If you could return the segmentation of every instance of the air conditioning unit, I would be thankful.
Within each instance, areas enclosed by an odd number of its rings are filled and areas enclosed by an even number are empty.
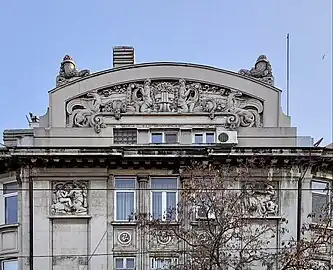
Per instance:
[[[214,214],[210,211],[209,211],[207,216],[207,209],[205,207],[199,206],[197,207],[196,208],[196,219],[202,219],[200,220],[205,219],[215,219],[215,218]]]
[[[220,144],[229,144],[231,145],[238,144],[237,131],[218,131],[217,134],[217,143]]]

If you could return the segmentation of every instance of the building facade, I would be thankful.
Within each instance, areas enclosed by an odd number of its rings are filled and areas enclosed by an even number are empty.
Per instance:
[[[206,66],[177,63],[158,63],[134,64],[134,52],[132,48],[116,47],[114,51],[114,68],[92,74],[89,70],[78,70],[72,58],[65,55],[56,80],[56,87],[49,92],[49,104],[46,115],[39,117],[31,116],[30,128],[22,130],[5,130],[3,139],[5,147],[0,150],[1,215],[0,224],[0,259],[3,270],[64,269],[159,269],[164,263],[183,260],[175,256],[177,245],[164,239],[150,240],[129,216],[136,212],[152,213],[161,217],[168,207],[177,205],[182,182],[181,169],[192,159],[210,160],[237,165],[240,160],[251,158],[265,159],[269,166],[280,169],[275,171],[269,170],[266,181],[271,181],[275,195],[269,198],[277,207],[270,214],[269,222],[278,227],[282,216],[288,218],[290,234],[296,237],[300,230],[298,215],[302,221],[321,202],[320,198],[332,196],[322,185],[332,185],[332,148],[312,148],[312,138],[302,138],[303,147],[299,147],[296,128],[291,126],[289,117],[281,111],[281,90],[275,87],[270,63],[265,56],[260,56],[252,69],[243,69],[237,73]],[[275,247],[281,240],[278,233],[272,243]],[[329,250],[322,258],[331,264]],[[320,186],[321,192],[313,192],[312,185]],[[304,164],[310,164],[304,175],[301,169]]]

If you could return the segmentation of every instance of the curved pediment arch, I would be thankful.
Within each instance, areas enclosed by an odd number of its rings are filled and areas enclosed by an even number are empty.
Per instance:
[[[50,118],[51,126],[61,127],[93,127],[97,133],[107,124],[103,121],[107,118],[120,119],[125,116],[165,114],[191,116],[207,116],[207,121],[218,116],[226,128],[233,129],[240,127],[278,126],[280,111],[280,90],[261,81],[237,73],[200,65],[175,63],[148,63],[116,68],[91,74],[62,85],[50,91]]]

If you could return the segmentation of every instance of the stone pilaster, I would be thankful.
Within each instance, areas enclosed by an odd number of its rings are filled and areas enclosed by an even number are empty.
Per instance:
[[[149,175],[137,175],[139,185],[138,194],[137,206],[138,204],[137,210],[140,215],[140,218],[143,218],[149,220],[150,216],[149,202],[150,195],[148,181],[149,183]],[[148,232],[149,228],[145,226],[141,226],[138,229],[138,242],[139,254],[137,258],[138,261],[137,264],[139,270],[144,270],[149,269],[149,256],[148,252],[149,246],[148,244],[149,238]]]

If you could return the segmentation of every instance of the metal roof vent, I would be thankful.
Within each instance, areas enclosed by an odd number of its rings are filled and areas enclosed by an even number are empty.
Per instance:
[[[117,46],[113,47],[113,67],[116,67],[130,65],[134,64],[134,48],[130,46]]]

